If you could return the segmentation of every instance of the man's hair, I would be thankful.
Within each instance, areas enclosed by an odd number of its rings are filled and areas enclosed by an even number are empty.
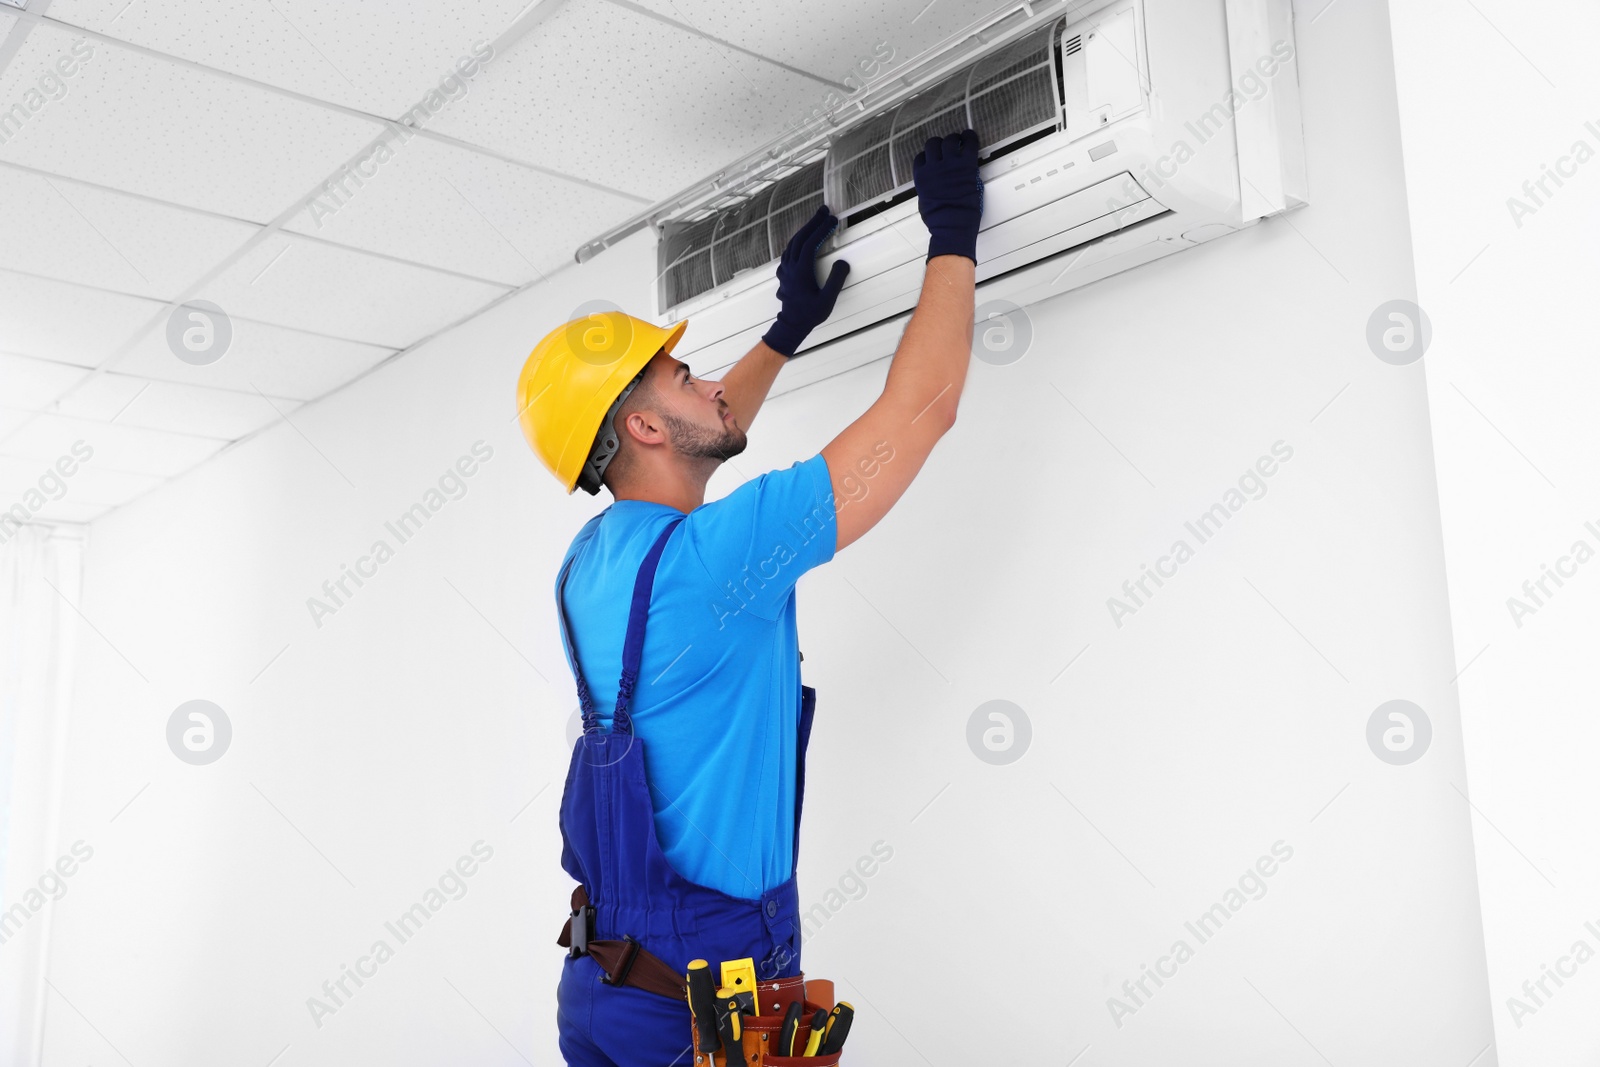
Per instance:
[[[615,495],[617,482],[629,478],[635,465],[635,445],[623,428],[629,415],[636,411],[653,408],[659,398],[646,373],[633,388],[613,417],[613,425],[618,437],[619,447],[607,465],[601,479],[603,485]]]

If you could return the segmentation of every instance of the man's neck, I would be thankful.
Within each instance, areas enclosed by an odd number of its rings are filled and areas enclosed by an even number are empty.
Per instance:
[[[639,480],[640,484],[628,484],[612,490],[615,500],[636,500],[666,505],[686,514],[704,504],[706,483],[718,464],[712,462],[702,471],[687,472],[679,470]]]

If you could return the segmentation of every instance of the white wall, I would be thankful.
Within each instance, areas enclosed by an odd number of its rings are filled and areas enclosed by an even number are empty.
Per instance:
[[[0,917],[0,1064],[38,1063],[46,1001],[51,996],[40,961],[48,957],[56,902],[69,894],[93,850],[85,845],[73,854],[74,839],[61,841],[60,818],[64,748],[70,722],[71,690],[79,626],[69,604],[81,598],[82,530],[29,526],[11,531],[0,549],[0,736],[0,761],[10,773],[0,773],[0,899],[6,910]]]
[[[1600,436],[1594,413],[1600,385],[1592,310],[1600,272],[1593,250],[1600,235],[1600,74],[1592,59],[1600,15],[1593,3],[1481,4],[1480,12],[1430,0],[1411,0],[1397,8],[1396,31],[1401,103],[1421,305],[1434,321],[1435,342],[1427,357],[1464,719],[1494,1020],[1502,1062],[1510,1067],[1570,1067],[1600,1060],[1600,853],[1600,779],[1596,778],[1595,650],[1600,634],[1600,565],[1575,566],[1574,542],[1600,549],[1600,487],[1594,467]],[[1522,587],[1558,565],[1574,574],[1529,596]],[[1513,615],[1512,597],[1536,610]]]
[[[850,1044],[862,1064],[1007,1060],[1044,1046],[1051,1063],[1189,1063],[1468,1064],[1491,1039],[1470,831],[1423,367],[1383,364],[1365,346],[1366,319],[1383,300],[1415,296],[1386,17],[1381,5],[1345,4],[1298,37],[1314,207],[1031,309],[1034,348],[1007,368],[974,362],[959,421],[909,495],[879,528],[799,586],[806,678],[819,689],[801,872],[801,901],[821,904],[879,840],[894,854],[809,940],[805,964],[862,1012]],[[564,498],[519,439],[511,386],[532,342],[589,298],[647,310],[652,264],[643,234],[435,341],[94,528],[83,609],[105,639],[85,634],[62,834],[92,841],[96,862],[58,907],[46,1062],[325,1063],[554,1062],[555,939],[568,893],[555,822],[574,698],[555,626],[550,587],[562,550],[604,498]],[[888,363],[882,361],[772,402],[710,494],[816,451],[878,395]],[[495,852],[453,900],[319,1029],[305,1002],[350,962],[479,839]],[[314,627],[305,603],[481,439],[494,456],[337,614]],[[1115,627],[1105,603],[1281,440],[1294,455],[1136,616]],[[1396,697],[1425,707],[1436,734],[1424,759],[1401,768],[1378,761],[1364,739],[1372,710]],[[192,698],[215,700],[233,720],[232,747],[217,764],[193,768],[166,749],[165,722]],[[973,710],[995,698],[1016,702],[1032,722],[1031,748],[1011,766],[982,763],[965,740]],[[1185,929],[1279,841],[1293,854],[1205,945]],[[1182,937],[1196,954],[1118,1027],[1107,1002]],[[952,1010],[995,1020],[983,1030],[952,1025]]]

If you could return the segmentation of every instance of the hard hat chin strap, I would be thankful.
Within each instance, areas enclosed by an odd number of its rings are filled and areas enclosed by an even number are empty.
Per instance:
[[[579,474],[577,486],[592,495],[597,495],[603,484],[602,475],[620,447],[620,438],[613,424],[614,417],[621,405],[643,378],[646,369],[642,370],[624,387],[604,415],[594,444]]]

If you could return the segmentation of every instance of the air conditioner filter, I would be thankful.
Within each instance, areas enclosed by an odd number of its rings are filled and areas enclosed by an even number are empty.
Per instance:
[[[822,160],[817,160],[761,189],[742,202],[695,221],[669,221],[663,225],[659,252],[663,306],[675,305],[718,286],[741,272],[777,260],[792,233],[823,204]]]
[[[914,195],[912,162],[929,138],[972,128],[978,133],[985,161],[1062,128],[1058,83],[1053,66],[1056,23],[1030,33],[883,112],[850,127],[830,145],[826,156],[750,193],[736,204],[713,210],[699,218],[664,222],[659,247],[661,307],[672,307],[719,286],[741,272],[776,261],[791,235],[825,201],[846,226]]]
[[[824,182],[830,207],[842,217],[877,200],[892,201],[912,189],[912,162],[929,138],[971,128],[978,133],[983,159],[990,159],[1032,134],[1060,129],[1060,109],[1052,63],[1054,25],[1035,31],[914,96],[890,111],[846,131],[830,149]]]

